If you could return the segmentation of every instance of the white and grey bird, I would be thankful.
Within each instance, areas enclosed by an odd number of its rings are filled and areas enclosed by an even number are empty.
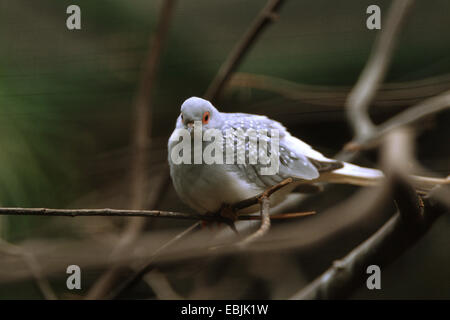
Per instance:
[[[219,211],[223,205],[232,204],[260,194],[268,188],[289,177],[294,179],[294,183],[276,192],[271,198],[271,206],[278,204],[300,184],[321,182],[344,183],[366,186],[375,184],[384,177],[381,171],[334,160],[326,157],[299,139],[291,135],[281,123],[270,119],[265,116],[241,113],[229,113],[219,112],[209,101],[196,97],[191,97],[182,103],[181,112],[176,123],[176,127],[170,139],[168,145],[170,172],[175,189],[181,200],[200,213],[213,213]],[[176,129],[185,129],[193,132],[194,123],[202,123],[203,132],[208,129],[217,129],[225,136],[228,129],[257,130],[265,129],[269,131],[275,128],[279,133],[279,150],[277,156],[279,171],[272,175],[262,175],[260,171],[262,164],[239,164],[193,164],[185,163],[175,164],[171,156],[173,150],[179,141]],[[256,212],[255,207],[247,211]],[[248,149],[248,143],[241,146]],[[195,139],[192,133],[190,138]]]

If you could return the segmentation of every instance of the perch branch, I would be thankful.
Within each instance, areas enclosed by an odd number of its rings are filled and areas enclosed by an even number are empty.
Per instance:
[[[238,202],[232,205],[231,204],[231,208],[235,210],[239,210],[250,207],[251,206],[257,204],[261,202],[261,199],[269,197],[275,192],[279,190],[289,184],[293,182],[293,178],[288,178],[269,188],[261,194]]]
[[[93,216],[110,216],[131,217],[172,218],[176,219],[199,220],[206,220],[217,221],[217,217],[211,216],[178,212],[151,210],[139,210],[111,209],[107,208],[103,209],[61,209],[39,208],[5,208],[0,208],[0,215],[35,216],[57,216],[70,217]]]
[[[269,231],[271,223],[270,222],[270,211],[269,213],[270,206],[270,199],[267,197],[263,197],[261,200],[261,225],[259,229],[241,241],[237,244],[239,247],[243,248],[249,244],[260,238],[266,234]]]
[[[260,207],[261,225],[259,229],[255,232],[244,239],[237,244],[242,248],[253,242],[259,238],[263,236],[269,231],[271,223],[270,214],[270,201],[269,197],[274,193],[279,190],[293,182],[293,178],[288,178],[275,185],[271,187],[262,193],[259,197],[251,198],[245,201],[239,203],[242,205],[249,206],[249,203],[254,199],[260,203]]]
[[[256,203],[261,203],[261,226],[256,232],[245,239],[237,244],[242,247],[243,247],[266,234],[270,227],[270,218],[269,213],[270,203],[269,198],[272,194],[291,183],[294,179],[288,178],[269,188],[260,195],[238,203],[234,206],[232,206],[233,209],[249,207]],[[168,242],[159,248],[153,253],[148,262],[144,264],[144,266],[138,269],[139,271],[126,280],[121,286],[110,295],[111,299],[116,298],[130,288],[149,272],[154,268],[154,261],[158,254],[182,237],[196,228],[199,224],[198,222]]]
[[[40,216],[81,217],[98,216],[111,217],[115,216],[124,217],[136,217],[159,218],[163,218],[189,220],[199,220],[206,221],[228,223],[229,219],[216,215],[206,215],[189,213],[154,210],[139,210],[111,209],[107,208],[103,209],[62,209],[40,208],[12,208],[4,207],[0,209],[0,215],[25,216]],[[281,220],[282,219],[290,219],[310,215],[315,213],[315,211],[308,211],[296,213],[278,214],[271,216],[271,219]],[[250,215],[241,215],[236,218],[239,220],[260,220],[260,216]]]
[[[268,0],[268,1],[243,36],[237,43],[221,66],[218,72],[208,88],[204,96],[207,100],[214,101],[219,97],[221,92],[232,73],[237,67],[243,59],[251,46],[252,46],[268,25],[278,17],[277,13],[284,2],[284,0]]]

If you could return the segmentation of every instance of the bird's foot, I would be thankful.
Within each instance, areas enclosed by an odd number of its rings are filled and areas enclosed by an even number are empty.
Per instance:
[[[223,204],[220,210],[219,211],[219,215],[223,218],[225,218],[225,220],[228,226],[237,234],[238,232],[236,228],[234,223],[237,219],[238,215],[237,210],[232,207],[231,205],[227,204]]]
[[[223,204],[220,210],[219,211],[220,216],[233,222],[237,220],[238,215],[236,210],[230,205],[228,204]]]
[[[203,220],[201,223],[202,228],[209,227],[211,230],[211,227],[215,225],[220,226],[222,222],[223,223],[227,224],[233,231],[237,233],[236,227],[235,227],[234,223],[237,219],[238,215],[237,210],[232,207],[231,205],[227,204],[223,204],[222,206],[217,212],[213,213],[205,213],[208,215],[217,217],[217,221],[212,220],[212,221],[207,220]]]

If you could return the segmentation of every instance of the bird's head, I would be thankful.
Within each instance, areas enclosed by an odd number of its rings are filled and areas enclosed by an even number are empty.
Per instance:
[[[196,97],[191,97],[184,101],[181,107],[181,112],[177,122],[177,128],[184,128],[190,131],[194,128],[194,123],[199,123],[201,122],[203,130],[210,129],[219,129],[222,124],[222,117],[220,112],[208,101],[204,99]]]

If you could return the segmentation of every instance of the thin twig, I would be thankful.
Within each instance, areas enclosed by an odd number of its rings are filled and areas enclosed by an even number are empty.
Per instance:
[[[270,205],[270,199],[267,197],[263,197],[261,200],[261,224],[259,229],[238,243],[237,245],[242,248],[246,247],[249,244],[262,237],[269,231],[271,223],[270,222],[270,211],[269,213]]]
[[[144,276],[153,269],[153,263],[160,253],[164,251],[167,248],[174,244],[194,230],[199,226],[200,226],[200,222],[196,222],[185,230],[180,233],[169,241],[165,243],[160,247],[156,250],[153,253],[149,258],[149,260],[136,270],[140,270],[134,274],[125,281],[117,288],[113,291],[108,294],[107,299],[114,299],[120,296],[126,291],[132,287]]]
[[[288,178],[271,187],[265,191],[258,197],[256,197],[256,201],[260,202],[260,210],[261,224],[259,229],[241,241],[236,244],[240,247],[243,248],[249,244],[262,237],[269,231],[271,223],[270,214],[270,196],[277,191],[288,185],[293,182],[293,178]],[[247,200],[239,203],[242,205],[244,204],[249,207],[249,201]]]
[[[316,211],[304,211],[306,212],[286,213],[274,214],[270,215],[270,220],[283,220],[301,217],[312,215],[316,214]],[[261,220],[261,216],[251,215],[240,215],[236,218],[239,220]]]
[[[106,209],[62,209],[40,208],[11,208],[5,207],[0,209],[0,215],[34,216],[55,216],[70,217],[93,216],[109,216],[132,217],[170,218],[175,219],[218,221],[216,217],[205,215],[178,212],[154,210],[138,210],[116,209],[104,208]]]
[[[279,190],[289,184],[293,182],[293,178],[288,178],[271,187],[266,190],[261,194],[247,199],[243,200],[231,205],[231,208],[236,211],[239,210],[250,207],[253,205],[260,203],[261,199],[264,197],[269,197],[275,192]]]
[[[228,223],[229,220],[218,215],[205,215],[199,214],[178,212],[154,210],[136,210],[114,209],[104,208],[106,209],[62,209],[40,208],[11,208],[5,207],[0,209],[0,215],[22,216],[61,217],[90,217],[94,216],[115,217],[135,217],[158,218],[162,218],[188,220],[194,220],[215,222]],[[271,216],[271,219],[290,219],[310,215],[316,213],[313,211],[306,211],[306,212],[282,214]],[[236,218],[239,220],[260,220],[260,216],[248,215],[241,215]]]
[[[250,48],[256,41],[266,27],[278,17],[277,13],[284,2],[284,0],[269,0],[264,7],[259,13],[249,28],[231,51],[229,55],[221,66],[218,72],[204,95],[205,99],[212,101],[215,101],[220,96],[221,92],[230,76],[243,59]]]

